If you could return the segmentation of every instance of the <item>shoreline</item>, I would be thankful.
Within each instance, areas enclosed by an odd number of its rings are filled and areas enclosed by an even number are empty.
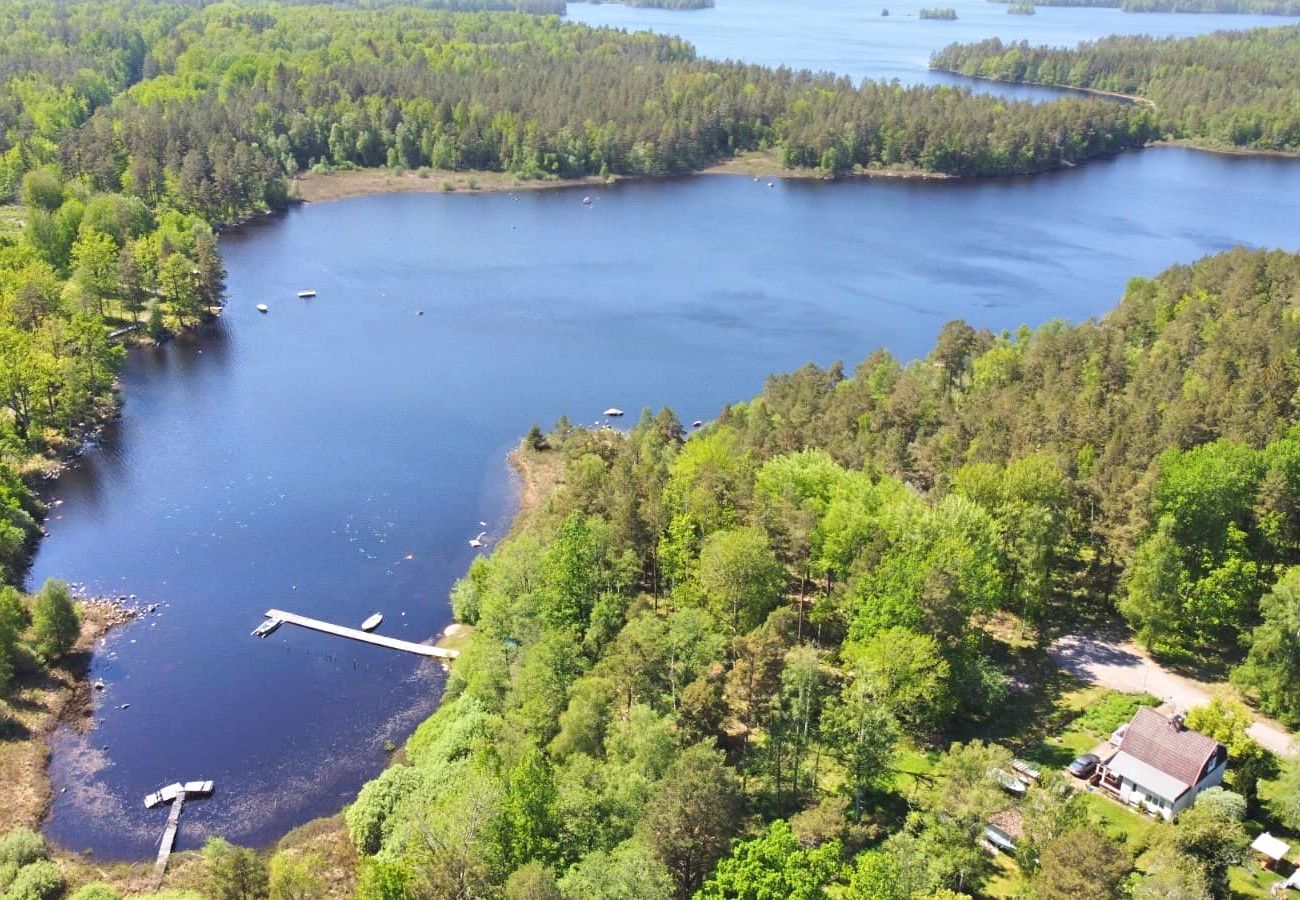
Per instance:
[[[52,752],[51,737],[64,725],[80,731],[87,727],[94,712],[94,687],[88,677],[94,652],[112,632],[155,611],[156,607],[129,604],[124,598],[78,597],[76,603],[81,619],[81,630],[73,649],[62,662],[43,671],[25,672],[17,679],[10,695],[8,729],[26,734],[23,738],[0,742],[0,778],[7,786],[10,801],[0,809],[0,833],[19,826],[40,829],[47,818],[53,797],[53,786],[49,776],[48,765]]]
[[[1047,88],[1122,101],[1132,105],[1144,106],[1152,110],[1158,110],[1157,105],[1151,100],[1142,96],[1087,87],[1057,83],[1041,82],[997,78],[989,76],[973,75],[947,68],[935,67],[931,71],[973,80],[999,84]]]
[[[912,167],[888,168],[864,168],[858,165],[851,171],[831,175],[816,169],[796,169],[783,166],[771,150],[744,152],[695,171],[657,176],[585,176],[569,179],[521,179],[508,173],[488,171],[396,170],[385,168],[341,170],[329,173],[310,173],[291,178],[291,204],[313,204],[366,196],[415,193],[428,194],[496,194],[588,188],[607,188],[626,181],[653,181],[722,175],[809,182],[827,182],[882,179],[924,182],[970,181],[1012,177],[1030,177],[1084,165],[1094,158],[1011,175],[963,175],[928,171]],[[1238,147],[1219,147],[1184,138],[1157,140],[1118,152],[1122,153],[1149,148],[1174,147],[1229,156],[1299,158],[1300,151],[1272,150]],[[1114,99],[1156,110],[1155,102],[1140,96],[1066,85],[1004,80],[937,69],[945,73],[992,83],[1045,87]],[[239,228],[275,214],[269,212],[224,226],[222,230]]]
[[[912,168],[884,168],[874,169],[857,167],[852,171],[836,174],[829,174],[813,169],[793,169],[782,165],[772,151],[753,151],[740,154],[700,170],[695,175],[751,176],[756,179],[777,178],[784,180],[833,182],[863,179],[888,179],[926,181],[948,181],[959,180],[966,177],[977,178],[983,176],[964,176],[933,172]]]
[[[369,195],[413,193],[456,194],[493,194],[586,187],[603,187],[629,178],[629,176],[612,176],[607,179],[599,176],[587,176],[571,179],[521,179],[511,174],[491,171],[399,170],[384,168],[341,170],[328,173],[309,173],[289,179],[295,201],[306,203],[319,203]]]

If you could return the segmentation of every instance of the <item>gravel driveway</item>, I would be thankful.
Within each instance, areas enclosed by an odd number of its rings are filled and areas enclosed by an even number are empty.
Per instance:
[[[1184,712],[1193,707],[1207,704],[1212,696],[1209,686],[1169,671],[1150,659],[1138,645],[1128,640],[1112,640],[1097,636],[1069,635],[1054,640],[1048,652],[1055,663],[1074,676],[1118,691],[1147,693],[1158,697]],[[1292,735],[1276,723],[1257,717],[1254,724],[1248,730],[1249,735],[1267,749],[1279,755],[1290,756],[1295,752]]]

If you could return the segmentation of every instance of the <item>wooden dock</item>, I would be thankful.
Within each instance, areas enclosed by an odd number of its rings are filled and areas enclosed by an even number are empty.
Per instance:
[[[171,809],[167,823],[161,839],[158,853],[152,875],[152,890],[157,891],[160,887],[163,880],[179,826],[179,821],[186,795],[184,791],[179,791],[171,802]]]
[[[152,794],[146,796],[144,803],[147,808],[152,808],[164,802],[170,802],[171,807],[167,823],[160,842],[158,853],[152,875],[152,890],[156,892],[161,886],[179,827],[181,813],[188,794],[203,796],[210,795],[214,789],[213,781],[193,781],[182,784],[178,782],[167,786]]]
[[[271,608],[265,614],[268,618],[333,635],[391,649],[429,657],[453,659],[459,655],[458,651],[425,644],[411,642],[337,625],[308,617]]]

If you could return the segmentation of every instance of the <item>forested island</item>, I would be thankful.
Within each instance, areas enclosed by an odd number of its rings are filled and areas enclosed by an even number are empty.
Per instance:
[[[1188,38],[1113,37],[1067,49],[989,40],[965,45],[953,44],[931,57],[932,68],[968,75],[1007,81],[1061,85],[1147,98],[1156,108],[1155,123],[1167,137],[1187,140],[1214,147],[1293,152],[1300,149],[1300,26],[1239,31]]]

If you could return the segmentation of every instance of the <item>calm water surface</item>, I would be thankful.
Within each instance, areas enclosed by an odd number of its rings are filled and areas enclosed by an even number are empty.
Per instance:
[[[814,4],[787,0],[717,0],[714,8],[702,10],[668,10],[570,2],[567,18],[592,25],[675,34],[693,43],[701,56],[846,75],[854,79],[896,79],[906,84],[960,84],[976,90],[1021,99],[1044,99],[1062,93],[1041,88],[994,84],[928,71],[929,55],[950,43],[976,41],[994,37],[1064,47],[1114,34],[1145,34],[1180,37],[1222,30],[1294,24],[1298,19],[1289,17],[1209,14],[1129,13],[1103,8],[1038,7],[1034,16],[1008,15],[1005,4],[976,0],[872,0],[818,0]],[[955,21],[921,20],[916,15],[922,7],[953,6],[959,16]],[[889,8],[891,16],[881,16],[881,8]]]
[[[187,807],[180,845],[194,847],[208,832],[263,846],[297,823],[338,809],[385,763],[384,741],[403,739],[436,702],[443,675],[428,662],[287,627],[263,641],[248,636],[270,605],[353,625],[379,609],[385,633],[423,641],[449,624],[447,589],[472,559],[467,540],[481,530],[500,537],[512,510],[504,454],[533,421],[548,424],[562,413],[590,423],[603,408],[672,405],[686,421],[714,416],[724,403],[754,395],[766,374],[805,363],[856,362],[882,344],[906,358],[925,353],[942,323],[957,316],[996,329],[1100,314],[1118,299],[1128,279],[1240,243],[1300,249],[1300,164],[1168,150],[1145,151],[1038,178],[946,184],[898,181],[766,184],[725,176],[625,185],[595,193],[589,207],[571,190],[527,194],[378,196],[310,206],[223,239],[232,302],[221,326],[196,340],[133,353],[126,366],[124,415],[100,447],[52,487],[58,500],[30,582],[56,576],[163,605],[161,612],[117,633],[95,657],[92,676],[107,681],[89,736],[60,735],[51,767],[57,793],[48,833],[70,849],[92,848],[103,858],[149,855],[166,815],[141,808],[143,794],[173,780],[215,778],[218,795]],[[305,286],[320,291],[313,301],[294,297]]]

